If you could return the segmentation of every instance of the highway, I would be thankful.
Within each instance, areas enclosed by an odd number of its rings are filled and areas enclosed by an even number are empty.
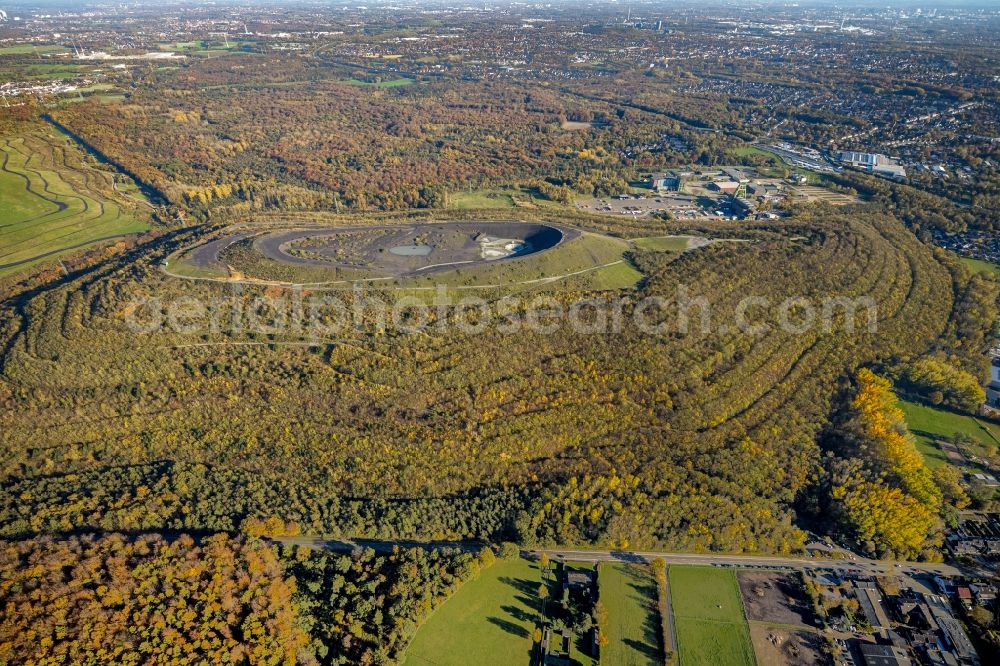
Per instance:
[[[552,559],[562,558],[568,561],[594,562],[603,561],[646,562],[661,558],[668,564],[681,564],[715,566],[780,568],[800,570],[825,570],[869,576],[890,574],[958,576],[962,574],[961,570],[949,564],[933,563],[881,561],[858,557],[851,559],[834,559],[826,557],[803,557],[755,555],[736,555],[651,552],[582,550],[562,549],[557,548],[529,552],[535,555],[545,552]]]
[[[941,563],[901,562],[874,560],[853,555],[837,558],[825,556],[803,557],[768,555],[731,555],[711,553],[685,553],[650,551],[604,550],[580,550],[569,548],[522,550],[523,555],[534,558],[544,552],[552,559],[583,562],[616,561],[627,562],[649,562],[655,559],[663,559],[668,565],[673,564],[753,568],[757,567],[799,570],[821,570],[847,574],[872,576],[889,574],[958,576],[967,573],[952,565]],[[300,545],[318,549],[349,551],[355,548],[372,548],[379,552],[390,552],[393,547],[459,548],[468,552],[476,552],[486,545],[477,541],[456,541],[434,542],[380,540],[363,539],[349,540],[309,536],[275,537],[270,540],[288,545]],[[819,553],[832,552],[828,547],[817,544],[808,546],[808,550]],[[847,554],[846,550],[836,552]]]

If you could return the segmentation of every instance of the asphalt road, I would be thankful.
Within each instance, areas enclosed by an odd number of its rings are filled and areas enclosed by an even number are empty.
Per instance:
[[[663,559],[668,565],[675,564],[752,568],[756,567],[831,571],[839,573],[872,576],[889,574],[958,576],[963,574],[962,570],[949,564],[933,563],[879,561],[855,556],[851,559],[836,559],[828,557],[802,557],[755,555],[737,555],[678,553],[648,551],[642,552],[618,550],[581,550],[556,548],[523,551],[526,556],[536,557],[544,551],[551,558],[582,562],[616,561],[625,562],[649,562],[655,559]],[[298,536],[273,538],[273,541],[291,545],[301,545],[313,548],[346,551],[359,547],[369,547],[379,552],[391,552],[393,547],[460,548],[469,552],[478,552],[485,544],[474,541],[423,542],[415,541],[391,541],[366,539],[350,540],[328,539],[320,537]],[[810,550],[821,551],[825,548],[818,547]]]
[[[963,573],[957,568],[949,564],[881,561],[857,557],[853,559],[844,559],[768,556],[701,554],[652,552],[573,550],[569,549],[544,549],[550,558],[562,558],[570,561],[593,562],[603,561],[646,562],[661,558],[668,564],[680,564],[739,567],[776,567],[799,570],[818,569],[863,575],[878,575],[896,573],[915,575],[940,574],[946,576],[955,576]]]

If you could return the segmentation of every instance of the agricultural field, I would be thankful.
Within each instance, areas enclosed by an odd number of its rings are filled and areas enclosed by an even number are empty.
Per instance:
[[[935,443],[935,439],[948,439],[957,434],[967,435],[975,440],[988,451],[995,451],[1000,444],[1000,427],[970,415],[953,412],[923,404],[900,399],[900,406],[904,413],[907,424],[916,439],[917,446],[929,467],[933,468],[948,464],[948,459]]]
[[[812,627],[812,613],[809,603],[804,595],[801,580],[797,574],[789,574],[769,571],[739,570],[737,576],[747,616],[750,621],[765,621],[790,626],[805,628]]]
[[[54,131],[40,129],[31,133],[0,137],[0,197],[5,205],[0,210],[0,274],[12,272],[93,243],[147,230],[147,203],[131,181],[124,181],[122,176],[97,167],[76,145]]]
[[[801,666],[826,664],[825,641],[823,636],[811,630],[793,630],[786,627],[773,626],[765,623],[751,623],[750,631],[758,662],[767,666]]]
[[[23,82],[29,84],[42,84],[50,82],[68,82],[75,79],[82,84],[91,81],[96,76],[102,76],[95,73],[95,68],[91,65],[81,65],[65,59],[38,59],[27,56],[22,56],[4,64],[3,73],[3,79]]]
[[[26,55],[37,54],[41,55],[45,54],[62,53],[69,51],[67,47],[59,45],[45,45],[19,44],[0,48],[0,55]]]
[[[754,666],[756,662],[735,573],[731,569],[691,566],[671,566],[668,573],[671,588],[673,613],[676,625],[680,662],[686,666]]]
[[[602,566],[599,576],[600,600],[608,612],[607,635],[609,642],[602,650],[601,658],[603,662],[620,666],[652,666],[663,663],[659,617],[656,605],[657,601],[656,583],[648,567],[620,564]]]
[[[501,560],[483,571],[478,578],[467,583],[441,607],[437,609],[417,632],[404,657],[403,666],[469,666],[503,666],[528,664],[532,653],[534,631],[539,611],[537,591],[541,581],[540,572],[536,564],[520,558],[508,561]]]

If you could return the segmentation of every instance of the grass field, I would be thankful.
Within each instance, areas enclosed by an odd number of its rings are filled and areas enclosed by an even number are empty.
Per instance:
[[[228,40],[228,47],[226,41],[220,41],[216,40],[208,41],[202,41],[177,42],[165,42],[157,45],[158,50],[163,51],[182,52],[186,55],[208,55],[215,53],[226,51],[237,51],[248,46],[254,46],[256,43],[252,41],[246,41]]]
[[[758,167],[761,174],[770,177],[779,177],[786,166],[780,156],[770,151],[754,146],[741,146],[728,152],[737,157],[748,157],[757,156],[765,158],[771,162],[769,164]]]
[[[371,82],[355,79],[350,79],[345,82],[353,85],[369,87],[390,88],[403,86],[415,83],[415,79],[405,78],[398,78],[396,79],[386,80],[375,82]]]
[[[651,666],[663,663],[659,636],[660,626],[656,603],[656,584],[648,567],[620,564],[602,566],[599,577],[600,599],[608,611],[607,636],[610,642],[603,648],[601,656],[602,662],[622,666]]]
[[[756,662],[735,574],[732,570],[709,567],[687,566],[672,566],[668,569],[680,662],[686,666],[754,666]]]
[[[30,54],[5,63],[4,76],[11,80],[20,80],[38,82],[67,80],[85,76],[93,76],[94,66],[78,64],[63,58],[34,58]]]
[[[404,666],[527,666],[531,656],[535,623],[538,613],[537,589],[542,581],[536,565],[521,558],[510,561],[499,561],[474,580],[467,583],[449,600],[436,610],[418,632],[403,658]]]
[[[491,208],[514,208],[514,203],[510,190],[475,190],[449,193],[449,207],[460,210]]]
[[[626,260],[618,263],[600,268],[587,274],[582,275],[578,279],[581,283],[580,289],[602,291],[634,288],[644,275]]]
[[[469,270],[459,270],[406,281],[402,286],[423,287],[441,285],[457,287],[490,284],[501,285],[505,291],[518,291],[544,289],[615,289],[633,286],[641,275],[623,257],[629,246],[626,240],[586,233],[553,249],[511,261],[485,265]]]
[[[778,154],[756,146],[742,146],[728,152],[737,157],[759,156],[771,159],[771,165],[760,168],[761,175],[772,177],[780,177],[784,171],[790,170],[800,174],[806,176],[808,183],[812,185],[824,182],[825,178],[822,174],[802,167],[794,167],[784,161]]]
[[[970,436],[988,449],[995,449],[1000,443],[1000,427],[968,415],[960,414],[905,400],[900,400],[900,406],[904,413],[908,427],[915,436],[917,447],[923,455],[928,466],[934,468],[948,463],[946,456],[934,443],[935,438],[951,438],[956,432]]]
[[[98,241],[145,230],[149,226],[136,211],[142,206],[135,201],[142,196],[133,188],[128,189],[129,195],[117,192],[113,174],[94,167],[86,160],[83,152],[63,136],[52,131],[40,130],[29,134],[0,137],[0,223],[0,274],[9,273]]]
[[[633,245],[641,249],[655,251],[681,252],[687,249],[689,244],[690,236],[663,236],[659,237],[636,238],[632,240]]]
[[[744,157],[757,155],[770,158],[780,165],[781,161],[780,158],[774,153],[755,146],[741,146],[730,151],[735,155],[740,157]]]
[[[70,51],[67,47],[56,45],[43,45],[22,44],[0,48],[0,55],[22,55],[38,53],[39,55],[43,54],[60,53]]]
[[[72,94],[81,93],[85,94],[95,92],[101,92],[115,89],[115,85],[108,83],[98,83],[78,88]]]
[[[982,260],[965,257],[963,257],[959,260],[971,269],[973,273],[991,273],[995,275],[1000,275],[1000,265],[990,262]]]

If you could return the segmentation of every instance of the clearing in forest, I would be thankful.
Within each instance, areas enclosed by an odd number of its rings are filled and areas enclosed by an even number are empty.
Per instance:
[[[693,241],[702,241],[699,237],[680,235],[673,235],[669,236],[658,236],[633,239],[632,243],[637,247],[643,250],[657,251],[662,252],[682,252],[690,248]]]

